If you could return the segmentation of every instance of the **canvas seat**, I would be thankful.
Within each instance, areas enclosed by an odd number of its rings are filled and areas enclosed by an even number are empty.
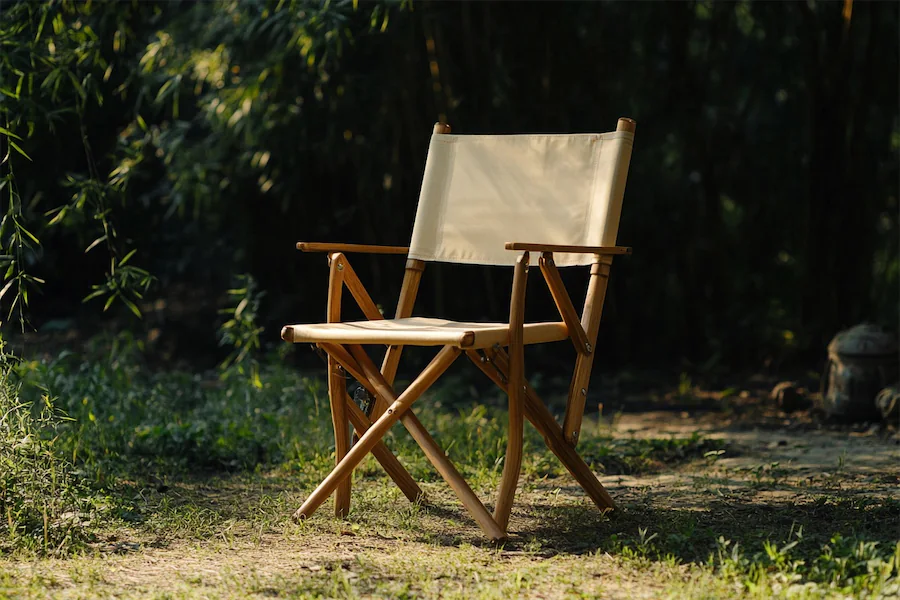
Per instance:
[[[285,325],[281,334],[286,342],[314,344],[328,355],[328,390],[335,436],[335,467],[294,514],[295,520],[310,516],[333,494],[336,516],[349,514],[352,472],[370,452],[411,502],[423,497],[421,488],[381,439],[399,420],[487,536],[496,541],[506,539],[522,461],[525,419],[535,427],[549,447],[601,511],[613,509],[613,501],[576,448],[581,427],[612,257],[630,253],[630,248],[615,246],[635,127],[634,121],[620,118],[615,132],[592,134],[473,136],[450,135],[448,125],[436,124],[427,157],[420,196],[409,247],[299,242],[300,251],[327,253],[329,271],[326,323]],[[413,403],[459,358],[463,355],[507,394],[509,421],[502,476],[493,509],[490,513],[412,410]],[[411,315],[425,264],[434,261],[514,267],[508,322],[497,323],[459,322]],[[524,345],[569,340],[577,351],[562,424],[552,415],[525,378]],[[345,256],[352,252],[407,255],[405,273],[394,317],[386,320]],[[533,254],[562,320],[558,322],[524,323],[526,281]],[[403,348],[408,345],[441,347],[427,367],[399,394],[393,386]],[[582,314],[577,313],[557,267],[590,267]],[[357,406],[347,392],[347,375],[357,380],[375,398],[367,413]],[[342,293],[348,290],[367,321],[341,322]],[[376,366],[363,346],[387,346],[381,367]],[[359,438],[351,443],[351,426]]]
[[[509,336],[509,323],[458,322],[433,318],[411,317],[412,318],[286,326],[282,333],[283,340],[298,343],[380,344],[391,345],[442,346],[449,345],[461,348],[480,349],[498,345],[507,347]],[[568,332],[564,322],[548,322],[544,323],[528,323],[523,326],[523,344],[533,344],[567,340]]]

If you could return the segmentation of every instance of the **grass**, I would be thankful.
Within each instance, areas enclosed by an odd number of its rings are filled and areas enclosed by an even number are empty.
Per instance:
[[[900,549],[896,527],[900,514],[893,473],[864,482],[843,454],[827,477],[815,481],[792,464],[773,461],[731,441],[698,433],[638,435],[591,423],[578,446],[620,503],[617,511],[603,515],[590,504],[529,427],[523,473],[508,542],[500,547],[487,543],[410,439],[399,428],[387,440],[426,492],[427,502],[409,504],[370,458],[354,474],[353,510],[345,521],[331,518],[329,502],[311,520],[295,525],[288,517],[332,465],[332,436],[324,382],[289,369],[276,359],[243,373],[237,366],[202,376],[178,372],[152,373],[141,365],[140,349],[119,339],[114,351],[18,363],[5,379],[4,463],[3,513],[15,516],[0,526],[0,597],[297,597],[587,598],[592,597],[887,597],[899,595]],[[482,498],[489,499],[500,477],[504,444],[502,397],[482,394],[478,405],[459,397],[457,385],[436,389],[417,405],[417,412]],[[21,440],[30,436],[29,454],[22,454]],[[743,454],[743,467],[725,464]]]

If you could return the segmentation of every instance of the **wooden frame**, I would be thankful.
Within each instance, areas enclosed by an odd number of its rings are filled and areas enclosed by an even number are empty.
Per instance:
[[[401,422],[488,537],[497,541],[505,539],[521,468],[525,419],[539,431],[548,446],[601,511],[614,508],[613,500],[575,448],[580,431],[612,256],[631,254],[631,248],[548,245],[528,242],[508,242],[505,248],[523,253],[516,260],[511,296],[507,349],[498,346],[481,350],[463,348],[459,345],[444,345],[419,376],[400,395],[392,388],[404,344],[388,345],[380,371],[359,343],[316,342],[328,355],[329,393],[335,436],[335,468],[294,514],[295,520],[308,517],[334,493],[336,516],[345,516],[350,512],[351,473],[370,451],[411,502],[423,497],[421,489],[381,439],[397,421]],[[412,405],[462,353],[508,395],[509,421],[505,461],[493,514],[489,512],[412,411]],[[524,307],[530,252],[540,252],[539,266],[577,353],[563,424],[559,424],[526,380],[524,362]],[[299,242],[297,248],[307,252],[328,252],[329,286],[326,316],[329,323],[340,321],[342,291],[346,287],[368,320],[385,319],[342,252],[407,254],[405,247]],[[553,254],[559,252],[594,254],[583,311],[580,319],[557,269]],[[394,319],[410,318],[424,268],[423,260],[408,259]],[[355,378],[375,399],[372,415],[366,415],[351,399],[346,389],[344,372]],[[634,131],[634,121],[620,118],[617,131]],[[449,133],[449,126],[436,124],[434,134]],[[293,341],[289,326],[282,333],[287,341]],[[351,425],[359,437],[351,446]]]
[[[397,254],[406,255],[409,247],[366,245],[357,244],[337,243],[297,242],[296,246],[298,250],[305,252],[350,252],[376,254]]]

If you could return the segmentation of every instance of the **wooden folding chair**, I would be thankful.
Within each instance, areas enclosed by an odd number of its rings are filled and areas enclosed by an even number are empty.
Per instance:
[[[298,249],[308,252],[327,252],[330,269],[326,323],[284,326],[281,337],[288,342],[314,344],[327,353],[329,393],[335,436],[336,466],[295,513],[295,519],[307,518],[333,493],[336,516],[349,512],[352,471],[370,451],[411,502],[423,495],[420,488],[381,439],[399,419],[487,535],[494,540],[505,540],[522,460],[524,418],[528,419],[543,437],[547,445],[601,510],[613,509],[613,501],[576,450],[612,257],[631,252],[615,244],[636,122],[620,118],[615,132],[601,134],[481,136],[450,135],[448,125],[434,125],[410,248],[326,243],[297,243]],[[410,408],[462,353],[508,394],[509,420],[507,448],[498,497],[491,515]],[[427,261],[515,266],[508,323],[458,322],[411,316],[424,266]],[[562,427],[524,378],[524,345],[570,339],[578,352]],[[349,252],[404,254],[409,257],[394,319],[384,319],[347,259]],[[557,323],[524,323],[526,279],[531,252],[540,253],[539,265],[562,319]],[[442,347],[420,375],[400,395],[392,388],[401,353],[405,345]],[[590,265],[590,276],[582,316],[578,316],[556,267]],[[360,409],[348,395],[342,370],[355,378],[374,398],[371,415]],[[368,321],[340,322],[342,288],[347,287]],[[380,370],[362,348],[367,344],[388,346]],[[351,447],[350,425],[360,437]]]

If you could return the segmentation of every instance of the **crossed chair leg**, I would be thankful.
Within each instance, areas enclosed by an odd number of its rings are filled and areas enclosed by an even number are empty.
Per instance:
[[[414,501],[424,495],[415,481],[381,440],[390,428],[400,420],[488,537],[496,542],[506,539],[508,522],[521,467],[524,418],[528,419],[543,437],[547,445],[601,510],[614,508],[612,499],[574,448],[565,440],[561,427],[524,378],[519,357],[511,357],[500,348],[483,351],[465,351],[467,357],[510,396],[510,424],[506,458],[494,514],[489,512],[412,411],[410,407],[443,373],[463,351],[449,345],[442,349],[399,397],[360,345],[320,343],[320,347],[334,360],[376,397],[376,413],[381,415],[372,423],[350,398],[341,378],[330,379],[331,394],[332,401],[343,399],[343,411],[332,412],[336,419],[335,431],[339,430],[337,417],[343,412],[359,436],[357,442],[343,453],[337,465],[294,514],[295,519],[308,518],[333,493],[338,492],[337,514],[345,514],[349,507],[349,481],[353,470],[370,451],[409,500]]]

